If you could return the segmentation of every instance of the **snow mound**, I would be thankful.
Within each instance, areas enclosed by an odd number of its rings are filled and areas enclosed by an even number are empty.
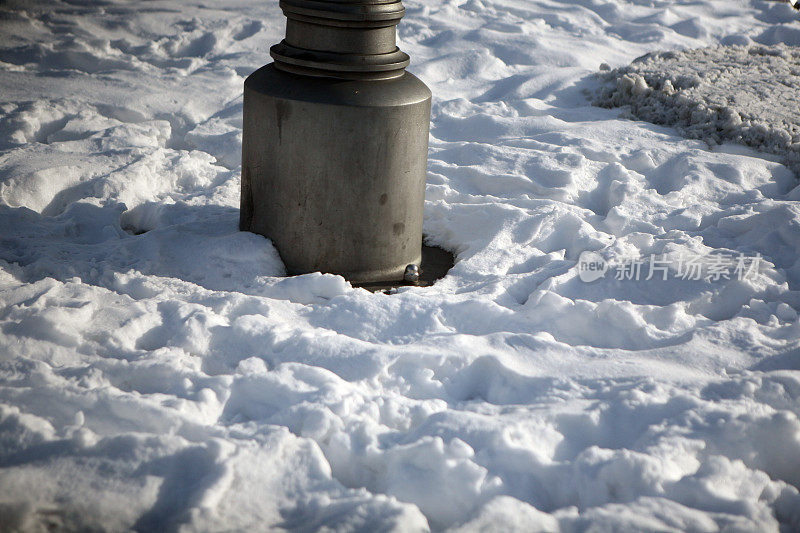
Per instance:
[[[595,101],[596,105],[604,107],[630,106],[631,113],[637,118],[660,124],[677,126],[687,136],[703,140],[713,145],[729,141],[741,143],[782,157],[795,172],[800,172],[800,47],[778,44],[773,46],[756,45],[720,46],[691,50],[651,53],[635,60],[631,65],[615,69],[601,75],[604,84]]]

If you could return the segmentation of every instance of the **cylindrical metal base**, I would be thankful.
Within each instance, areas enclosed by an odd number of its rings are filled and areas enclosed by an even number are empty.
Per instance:
[[[420,263],[431,92],[419,79],[407,72],[398,77],[379,81],[347,80],[304,76],[288,73],[270,64],[253,73],[245,82],[244,101],[242,188],[240,228],[270,237],[280,254],[290,275],[318,271],[340,274],[352,282],[401,280],[407,265]]]

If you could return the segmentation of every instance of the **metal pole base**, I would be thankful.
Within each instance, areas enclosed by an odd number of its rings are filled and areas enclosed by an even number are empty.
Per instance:
[[[338,274],[355,283],[401,280],[408,264],[421,264],[424,196],[431,97],[430,89],[409,72],[387,80],[354,80],[304,76],[284,71],[270,64],[253,73],[245,82],[244,101],[242,187],[240,229],[261,234],[273,240],[290,275],[319,271]]]
[[[404,286],[426,287],[430,287],[437,281],[445,276],[454,265],[455,260],[454,256],[450,251],[434,246],[429,246],[423,245],[422,250],[422,260],[419,266],[419,278],[415,281],[401,280],[355,283],[352,286],[364,288],[372,292],[380,292],[391,294],[394,289]]]

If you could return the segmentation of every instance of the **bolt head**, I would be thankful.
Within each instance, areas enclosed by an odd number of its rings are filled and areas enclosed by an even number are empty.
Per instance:
[[[403,278],[405,282],[412,283],[417,283],[420,278],[420,269],[418,265],[413,264],[409,264],[405,269],[404,276]]]

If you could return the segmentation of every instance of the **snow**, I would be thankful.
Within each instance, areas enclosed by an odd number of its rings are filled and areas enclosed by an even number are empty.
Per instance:
[[[282,38],[283,18],[276,2],[233,0],[218,6],[194,1],[100,2],[37,0],[0,5],[0,524],[4,531],[76,530],[205,531],[266,529],[363,531],[619,531],[788,531],[800,529],[800,187],[779,157],[735,144],[709,144],[591,103],[600,67],[621,68],[647,53],[727,47],[800,46],[799,14],[787,3],[768,1],[479,0],[451,1],[410,0],[398,30],[400,46],[434,94],[425,218],[427,241],[456,252],[452,272],[431,288],[404,288],[388,296],[353,288],[340,277],[321,273],[289,278],[268,239],[237,231],[243,78],[268,60],[268,47]],[[748,276],[713,276],[715,261],[725,257],[761,258]],[[579,278],[579,258],[587,251],[611,266],[603,277],[588,284]],[[616,279],[616,269],[634,257],[645,261],[641,279]],[[699,257],[703,276],[681,280],[679,260]],[[669,263],[665,271],[645,279],[654,258]]]
[[[762,151],[780,155],[789,167],[800,172],[800,48],[782,45],[774,46],[720,46],[696,50],[650,54],[636,60],[631,66],[617,69],[604,75],[605,86],[596,100],[597,104],[606,107],[629,105],[632,114],[639,118],[660,124],[677,125],[684,134],[714,145],[724,140],[742,143]]]

